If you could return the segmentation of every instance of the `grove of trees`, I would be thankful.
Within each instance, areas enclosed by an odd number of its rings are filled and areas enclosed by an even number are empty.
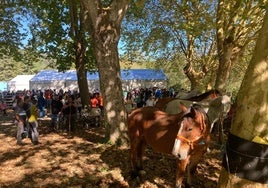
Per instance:
[[[83,105],[87,104],[89,97],[86,75],[86,71],[98,71],[100,76],[100,88],[104,99],[107,139],[113,144],[127,144],[126,126],[125,122],[126,116],[123,100],[123,93],[120,75],[120,60],[124,63],[140,63],[145,66],[151,66],[155,68],[162,68],[171,78],[170,86],[177,84],[181,87],[192,90],[203,91],[213,88],[217,89],[224,93],[231,93],[235,96],[247,68],[248,70],[237,99],[238,109],[245,113],[249,122],[253,119],[244,108],[238,107],[246,102],[251,103],[251,99],[248,95],[259,98],[264,93],[251,93],[255,82],[264,83],[266,79],[258,80],[251,80],[252,76],[256,78],[268,70],[265,66],[255,71],[255,66],[261,61],[257,57],[261,58],[268,55],[266,51],[257,47],[262,42],[258,42],[253,54],[253,51],[262,26],[268,19],[264,20],[264,16],[267,11],[267,0],[256,1],[252,0],[235,1],[231,0],[207,0],[203,1],[193,0],[153,0],[149,1],[141,0],[88,0],[42,1],[38,0],[30,1],[5,0],[0,3],[1,7],[0,12],[0,69],[7,77],[21,73],[37,72],[36,63],[41,61],[45,62],[45,67],[56,68],[63,71],[74,67],[77,71],[79,89]],[[257,104],[249,107],[254,111],[261,105],[267,106],[267,100],[261,104]],[[239,124],[241,116],[236,115],[232,130]],[[263,108],[261,114],[267,114],[267,108]],[[267,125],[267,118],[259,121]],[[267,92],[265,88],[261,83],[262,92]],[[254,119],[254,127],[259,120]],[[263,50],[263,54],[257,54]],[[253,84],[249,89],[249,83]],[[260,38],[264,36],[262,32]],[[263,44],[263,48],[268,47]]]

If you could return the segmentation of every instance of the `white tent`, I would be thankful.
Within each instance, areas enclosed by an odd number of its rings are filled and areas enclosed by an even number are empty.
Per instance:
[[[137,88],[150,88],[157,87],[162,89],[167,88],[168,84],[168,80],[163,70],[147,69],[128,69],[124,70],[121,70],[122,86],[124,90],[131,90]]]
[[[35,76],[33,75],[17,75],[17,76],[10,80],[7,84],[7,90],[11,91],[28,90],[29,90],[29,80],[33,78]]]
[[[56,70],[43,70],[36,74],[30,81],[30,89],[38,90],[53,89],[60,90],[58,89],[69,90],[78,90],[77,75],[75,70],[71,70],[64,72],[59,72]],[[127,70],[121,70],[122,86],[124,90],[129,90],[137,88],[151,88],[153,87],[166,88],[168,80],[166,76],[162,70],[146,69],[125,69]],[[98,72],[87,72],[87,76],[89,91],[91,92],[97,89],[100,89],[99,76]]]

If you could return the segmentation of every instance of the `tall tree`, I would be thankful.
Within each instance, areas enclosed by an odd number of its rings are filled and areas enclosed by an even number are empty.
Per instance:
[[[72,38],[74,45],[74,57],[77,74],[79,90],[80,90],[80,94],[82,106],[88,105],[89,101],[89,91],[88,87],[87,70],[87,66],[89,58],[87,58],[86,53],[86,48],[90,49],[91,47],[88,43],[86,39],[90,40],[86,36],[85,24],[80,2],[78,1],[69,0],[69,8],[70,22],[71,26],[70,29],[70,37]],[[94,59],[93,57],[90,59]]]
[[[0,80],[4,80],[7,81],[19,74],[34,74],[42,68],[47,66],[47,63],[43,61],[41,64],[39,64],[41,59],[45,60],[36,53],[36,49],[28,48],[27,43],[29,30],[27,29],[28,11],[26,10],[24,2],[15,0],[6,0],[0,2],[0,57],[1,64],[0,67],[1,73]],[[37,63],[39,69],[36,70]]]
[[[83,5],[84,15],[86,19],[87,28],[92,38],[94,46],[94,52],[98,68],[100,79],[100,86],[104,101],[105,110],[107,136],[111,143],[116,144],[114,143],[122,144],[126,143],[127,139],[126,131],[125,118],[126,117],[123,99],[123,94],[120,71],[118,48],[118,44],[120,37],[121,24],[129,5],[130,0],[121,0],[103,1],[108,3],[107,4],[103,3],[99,0],[81,0]]]
[[[216,69],[216,58],[215,54],[216,49],[215,32],[215,3],[211,3],[211,1],[200,1],[192,0],[188,1],[182,0],[173,0],[169,1],[156,0],[152,1],[147,1],[143,4],[132,3],[130,10],[124,23],[123,33],[123,37],[126,47],[124,51],[129,57],[130,60],[138,61],[137,52],[138,50],[143,56],[139,59],[146,59],[149,61],[155,61],[162,68],[166,62],[172,63],[175,62],[180,67],[184,67],[184,72],[190,81],[191,89],[201,90],[206,90],[209,84],[211,87],[214,83],[212,83],[210,78]],[[177,72],[177,76],[181,73]]]
[[[21,10],[19,5],[17,1],[11,1],[7,0],[5,1],[1,1],[0,4],[1,8],[0,9],[0,57],[7,56],[11,56],[16,59],[20,59],[22,56],[20,52],[20,48],[22,45],[22,41],[25,37],[25,33],[21,30],[19,29],[22,25],[21,21],[19,16],[15,16],[21,14]]]
[[[215,88],[221,91],[226,91],[226,87],[228,83],[230,73],[235,63],[238,63],[245,51],[249,44],[256,41],[256,36],[261,26],[262,21],[264,13],[263,7],[267,1],[265,0],[256,1],[248,0],[243,1],[223,0],[218,0],[217,19],[216,27],[217,31],[217,45],[219,61],[219,65],[215,84]]]
[[[82,15],[81,2],[68,0],[60,3],[53,1],[46,2],[42,1],[30,1],[27,5],[31,18],[29,21],[32,37],[29,42],[28,48],[34,48],[38,50],[40,54],[45,54],[47,58],[53,59],[57,63],[53,66],[61,71],[69,70],[73,63],[77,71],[78,84],[81,98],[82,105],[88,105],[89,101],[89,92],[87,78],[87,71],[95,68],[94,64],[95,62],[94,57],[90,43],[90,38],[87,34],[84,24],[84,18]]]
[[[268,119],[268,17],[267,6],[266,9],[266,14],[263,21],[263,25],[258,38],[253,56],[247,70],[236,100],[235,111],[231,128],[231,133],[236,136],[250,142],[257,136],[267,141],[268,143],[268,133],[267,129]],[[223,168],[218,187],[226,188],[227,187],[237,187],[241,188],[246,187],[267,187],[267,184],[262,184],[257,182],[239,178],[239,177],[227,171],[229,168]],[[264,170],[262,176],[266,179],[266,183],[268,182],[267,176],[267,145],[265,152],[259,154],[263,156],[252,157],[250,162],[241,167],[245,170],[248,169],[253,165],[260,163]],[[250,156],[249,152],[259,148],[248,148],[242,145],[240,146],[246,150],[244,153],[235,152],[234,156],[241,157],[242,160]],[[261,159],[266,159],[266,162],[261,163]],[[265,145],[260,145],[258,146],[265,149]],[[255,177],[258,169],[251,169],[256,171],[254,175]],[[237,147],[232,149],[238,149]]]

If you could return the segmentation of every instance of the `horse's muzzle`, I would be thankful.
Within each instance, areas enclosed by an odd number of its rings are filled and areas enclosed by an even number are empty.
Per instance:
[[[188,155],[188,151],[187,150],[182,148],[181,145],[181,140],[177,139],[176,139],[173,147],[172,154],[177,158],[180,160],[184,160],[186,159]]]

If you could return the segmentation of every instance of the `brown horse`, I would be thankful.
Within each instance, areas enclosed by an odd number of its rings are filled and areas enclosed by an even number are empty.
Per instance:
[[[186,170],[187,168],[187,184],[191,184],[190,174],[195,168],[206,151],[210,139],[209,130],[209,121],[207,116],[203,109],[198,105],[194,105],[187,109],[182,103],[180,107],[182,109],[181,113],[173,115],[168,114],[153,107],[145,107],[134,110],[128,118],[128,132],[130,140],[130,157],[133,170],[132,177],[137,177],[142,170],[142,159],[145,147],[145,145],[149,145],[156,151],[163,153],[174,155],[178,160],[177,164],[176,183],[176,188],[181,188]]]
[[[184,98],[184,100],[194,101],[199,102],[203,100],[214,99],[222,95],[218,90],[214,89],[210,90],[206,92],[199,95],[188,98]]]
[[[194,102],[209,101],[214,99],[220,96],[221,96],[221,94],[218,90],[214,89],[212,90],[211,90],[199,95],[191,97],[185,97],[182,99],[181,99],[183,103],[192,104],[194,100]],[[177,100],[181,98],[177,98],[165,97],[164,98],[158,99],[158,100],[155,105],[155,107],[161,110],[165,111],[166,107],[166,105],[170,102],[174,100]]]

